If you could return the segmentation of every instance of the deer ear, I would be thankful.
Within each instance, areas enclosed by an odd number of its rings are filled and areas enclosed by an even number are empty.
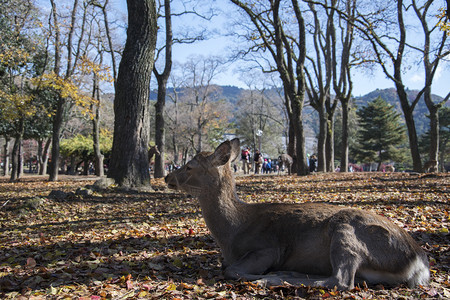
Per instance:
[[[226,164],[230,159],[232,146],[230,141],[225,141],[217,147],[214,153],[210,156],[211,164],[216,167],[219,166]]]
[[[238,138],[234,138],[234,139],[230,141],[231,145],[231,157],[230,161],[233,161],[239,156],[240,152],[240,142]]]

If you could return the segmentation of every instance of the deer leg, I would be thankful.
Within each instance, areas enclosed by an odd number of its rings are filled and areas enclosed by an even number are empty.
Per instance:
[[[324,280],[316,281],[313,285],[333,288],[335,285],[339,289],[352,289],[354,286],[356,273],[363,259],[364,255],[363,253],[367,250],[356,237],[352,226],[348,224],[340,224],[335,230],[331,239],[330,250],[330,260],[332,268],[332,276]]]
[[[230,279],[237,280],[241,279],[254,280],[260,279],[264,273],[274,265],[278,259],[279,255],[279,251],[273,247],[268,249],[263,249],[246,253],[243,257],[227,267],[224,272],[225,278]]]

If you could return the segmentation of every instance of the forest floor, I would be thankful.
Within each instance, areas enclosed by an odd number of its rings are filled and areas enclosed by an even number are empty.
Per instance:
[[[428,253],[430,260],[431,284],[411,289],[404,286],[392,287],[362,285],[350,291],[342,291],[287,285],[266,288],[251,282],[226,280],[222,277],[220,252],[203,220],[197,201],[188,195],[167,190],[162,179],[151,180],[154,192],[137,193],[110,189],[90,194],[78,189],[94,182],[95,178],[62,177],[59,182],[48,182],[47,177],[29,176],[16,183],[9,183],[7,178],[0,178],[0,298],[5,299],[163,299],[407,299],[450,299],[450,174],[354,173],[350,174],[316,174],[302,177],[294,176],[237,176],[236,181],[240,199],[250,202],[322,202],[370,210],[387,217],[408,231]]]

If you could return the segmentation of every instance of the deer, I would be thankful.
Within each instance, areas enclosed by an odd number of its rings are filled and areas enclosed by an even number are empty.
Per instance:
[[[428,160],[424,165],[422,169],[423,173],[434,173],[438,171],[438,161],[434,160]]]
[[[151,146],[148,151],[148,156],[149,164],[150,164],[152,160],[154,155],[160,155],[160,152],[157,145],[153,145],[155,146]]]
[[[392,165],[386,165],[385,167],[385,171],[388,172],[395,172],[395,167]]]
[[[288,171],[288,175],[291,175],[291,167],[293,163],[293,160],[291,156],[287,154],[281,154],[278,159],[280,163],[280,164],[279,168],[278,173],[280,173],[281,169],[282,166],[286,167]]]
[[[430,276],[428,259],[425,252],[406,231],[382,216],[363,210],[313,202],[299,203],[248,203],[239,199],[230,163],[239,155],[239,138],[223,142],[212,152],[201,152],[185,165],[166,176],[165,180],[169,188],[183,191],[196,197],[199,201],[203,217],[210,232],[220,248],[223,257],[222,266],[225,279],[254,281],[263,285],[280,285],[286,282],[295,285],[305,285],[346,290],[354,288],[355,284],[364,281],[369,284],[383,284],[396,285],[404,283],[411,287],[427,284]]]

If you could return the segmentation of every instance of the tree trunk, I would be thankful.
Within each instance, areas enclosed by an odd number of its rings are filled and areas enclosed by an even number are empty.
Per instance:
[[[62,127],[64,113],[66,102],[64,98],[59,97],[57,104],[57,109],[54,118],[53,123],[52,140],[51,161],[49,173],[49,181],[57,181],[58,179],[59,168],[60,146],[60,138]]]
[[[95,175],[100,176],[104,176],[104,164],[103,166],[104,157],[100,149],[100,145],[99,138],[100,140],[99,125],[99,109],[97,106],[95,110],[95,115],[96,115],[92,121],[93,123],[93,143],[95,162]]]
[[[157,102],[155,106],[155,142],[158,147],[159,153],[156,154],[155,159],[155,165],[154,178],[160,178],[165,176],[164,160],[165,156],[165,124],[164,115],[167,83],[172,67],[172,48],[173,40],[171,16],[171,0],[164,0],[166,38],[165,45],[165,65],[163,73],[159,74],[155,68],[153,70],[156,76],[158,84],[158,95]]]
[[[99,126],[100,114],[100,90],[98,84],[98,77],[94,73],[93,88],[93,97],[99,102],[95,105],[91,105],[91,110],[93,110],[94,116],[92,120],[93,129],[93,145],[95,165],[94,164],[95,170],[95,175],[100,176],[104,176],[104,167],[103,163],[104,157],[101,152],[100,145],[100,130]]]
[[[413,115],[413,108],[409,104],[408,98],[403,86],[400,84],[396,84],[397,92],[401,105],[406,124],[408,133],[409,143],[411,155],[413,162],[413,167],[414,171],[418,172],[422,172],[422,166],[419,149],[418,148],[418,141],[415,123]]]
[[[4,148],[4,155],[3,164],[4,162],[3,171],[3,175],[8,177],[9,173],[10,155],[9,151],[9,147],[10,139],[9,137],[5,135],[4,137],[5,141]]]
[[[12,152],[11,158],[12,166],[10,177],[10,182],[12,182],[16,181],[19,177],[19,173],[18,169],[19,160],[18,155],[19,157],[19,144],[21,141],[21,140],[20,136],[16,136],[13,147]]]
[[[51,142],[51,138],[48,138],[45,143],[45,145],[43,144],[43,140],[39,140],[38,153],[37,157],[38,163],[38,174],[41,175],[45,175],[47,172],[48,155],[48,151],[50,147]]]
[[[326,135],[327,127],[327,121],[324,104],[320,105],[321,102],[318,102],[319,106],[317,111],[319,115],[319,132],[317,144],[317,171],[320,172],[326,172],[326,149],[327,133]]]
[[[150,80],[153,67],[157,24],[156,6],[154,0],[136,1],[128,0],[128,20],[127,39],[120,64],[116,86],[116,97],[114,103],[114,110],[115,116],[113,144],[109,171],[108,176],[114,179],[119,186],[132,187],[150,186],[150,177],[148,163],[149,127],[149,106]]]
[[[342,124],[341,151],[340,168],[340,172],[348,172],[348,154],[349,150],[348,139],[349,132],[347,131],[349,130],[348,125],[348,115],[349,107],[348,98],[342,98],[341,100],[342,116]]]
[[[18,131],[15,140],[12,153],[12,168],[11,172],[10,181],[13,182],[17,180],[23,175],[23,171],[22,150],[21,144],[23,139],[24,127],[24,122],[23,118],[20,118],[18,124]]]
[[[425,101],[428,107],[429,112],[430,124],[430,138],[429,157],[429,161],[438,161],[439,145],[439,121],[438,108],[430,99]],[[430,97],[431,99],[431,95],[427,95],[427,93],[424,94],[425,98]]]
[[[328,120],[327,118],[327,129],[326,131],[327,133],[325,150],[326,154],[326,168],[327,172],[334,172],[334,111],[327,113]]]
[[[18,166],[18,178],[19,178],[23,177],[24,171],[24,164],[23,147],[23,135],[22,133],[20,140],[20,142],[18,146]]]
[[[158,146],[159,154],[157,152],[155,156],[154,173],[154,178],[161,178],[165,176],[164,162],[165,142],[165,122],[164,117],[165,105],[166,91],[167,79],[163,78],[157,76],[158,82],[158,95],[157,102],[155,105],[155,144]]]
[[[306,175],[310,172],[307,167],[307,163],[305,149],[305,141],[304,130],[302,121],[304,94],[300,93],[300,94],[296,96],[293,100],[292,108],[293,106],[294,125],[296,140],[297,175]]]

